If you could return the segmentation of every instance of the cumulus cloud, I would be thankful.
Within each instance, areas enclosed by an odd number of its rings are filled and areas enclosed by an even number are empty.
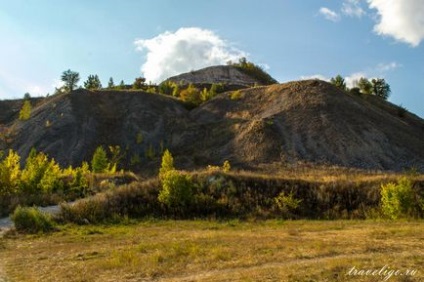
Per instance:
[[[361,18],[365,13],[364,9],[361,6],[360,0],[345,0],[343,4],[342,5],[342,10],[341,8],[342,13],[348,16]]]
[[[357,85],[359,81],[359,79],[363,77],[365,78],[369,78],[366,73],[362,72],[355,72],[357,73],[349,74],[351,75],[345,77],[345,82],[347,87],[350,88],[357,87]]]
[[[242,57],[247,57],[246,53],[235,48],[228,42],[220,38],[217,34],[212,31],[195,27],[181,28],[174,32],[165,32],[151,39],[139,39],[134,42],[138,51],[146,52],[146,61],[141,67],[141,71],[147,80],[157,83],[171,76],[213,65],[224,64],[230,60],[234,61]]]
[[[323,75],[319,74],[313,74],[315,75],[301,76],[300,79],[302,80],[317,79],[325,81],[329,81],[331,80],[327,77]]]
[[[341,18],[339,14],[334,11],[330,9],[325,7],[321,7],[319,10],[319,13],[324,16],[325,19],[335,22],[339,21]]]
[[[367,0],[370,8],[377,10],[378,18],[377,23],[374,27],[375,32],[380,35],[390,36],[401,42],[407,43],[414,47],[418,46],[424,38],[424,0]]]

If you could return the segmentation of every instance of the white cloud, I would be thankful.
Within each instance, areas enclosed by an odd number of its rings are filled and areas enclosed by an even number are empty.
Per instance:
[[[348,16],[361,18],[365,13],[365,12],[361,6],[360,0],[345,0],[345,1],[342,5],[342,10],[341,8],[342,13]]]
[[[322,7],[319,9],[319,13],[325,17],[325,19],[335,22],[339,21],[341,18],[339,14],[334,11],[329,9],[330,8]]]
[[[331,80],[327,77],[323,75],[319,74],[315,74],[313,75],[305,76],[301,76],[300,79],[302,80],[317,79],[325,81],[329,81]]]
[[[194,27],[189,28],[181,28],[174,32],[167,31],[151,39],[139,39],[134,42],[137,50],[146,52],[146,62],[141,66],[141,70],[147,81],[151,81],[157,83],[171,76],[213,65],[224,64],[230,60],[234,61],[242,57],[247,57],[246,53],[235,48],[212,31]]]
[[[382,63],[378,64],[377,69],[380,72],[385,72],[393,70],[399,68],[401,65],[399,63],[395,62],[391,62],[389,63]]]
[[[360,78],[365,77],[366,79],[367,75],[367,74],[363,72],[356,72],[358,73],[354,73],[346,77],[345,78],[345,82],[347,87],[350,88],[356,87],[358,82]]]
[[[390,36],[399,41],[409,44],[414,47],[418,46],[424,38],[424,0],[367,0],[370,8],[377,10],[378,16],[377,24],[374,26],[374,30],[377,34],[382,35]]]

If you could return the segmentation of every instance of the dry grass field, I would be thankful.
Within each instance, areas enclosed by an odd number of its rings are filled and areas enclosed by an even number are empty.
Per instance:
[[[290,221],[258,221],[254,222],[226,221],[150,221],[146,220],[117,225],[76,226],[72,225],[61,226],[59,231],[45,235],[18,235],[10,233],[0,241],[0,281],[179,281],[365,281],[424,281],[424,221],[418,221]],[[367,270],[379,270],[372,275],[358,275]],[[407,275],[407,270],[412,270],[414,275]]]

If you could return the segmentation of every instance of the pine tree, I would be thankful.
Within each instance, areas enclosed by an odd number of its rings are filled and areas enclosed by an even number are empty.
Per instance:
[[[29,119],[30,117],[32,108],[30,100],[25,100],[21,109],[19,113],[19,119],[24,121]]]
[[[98,146],[100,147],[97,147],[93,155],[93,157],[91,163],[92,168],[92,172],[96,173],[100,173],[107,172],[109,168],[109,161],[107,157],[106,153],[102,146]]]
[[[112,77],[110,77],[108,84],[108,89],[113,89],[115,87],[114,82]]]
[[[89,75],[87,80],[88,81],[84,82],[84,87],[89,90],[98,90],[102,88],[102,86],[99,78],[98,75]]]
[[[331,78],[330,83],[334,85],[342,90],[346,91],[347,89],[346,84],[344,79],[341,75],[337,75],[335,78]]]
[[[126,88],[125,84],[123,80],[121,80],[119,87],[119,89],[124,90]]]
[[[166,149],[162,157],[161,167],[159,171],[159,178],[162,179],[165,177],[166,173],[170,171],[175,170],[174,166],[174,162],[173,157],[169,150]]]

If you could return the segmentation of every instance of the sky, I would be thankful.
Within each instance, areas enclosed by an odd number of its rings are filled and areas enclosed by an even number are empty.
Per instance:
[[[355,81],[361,77],[384,77],[393,90],[388,100],[424,118],[424,0],[341,0],[337,1],[319,0],[224,0],[154,0],[0,0],[0,99],[22,98],[27,91],[33,96],[43,96],[60,86],[60,75],[67,69],[79,72],[81,77],[80,85],[91,74],[97,74],[105,86],[111,76],[117,85],[122,79],[129,85],[137,77],[144,76],[149,82],[158,83],[170,76],[212,65],[225,64],[230,60],[237,61],[241,56],[261,66],[281,83],[294,80],[316,78],[327,80],[339,74],[345,78],[349,86],[354,86]]]

